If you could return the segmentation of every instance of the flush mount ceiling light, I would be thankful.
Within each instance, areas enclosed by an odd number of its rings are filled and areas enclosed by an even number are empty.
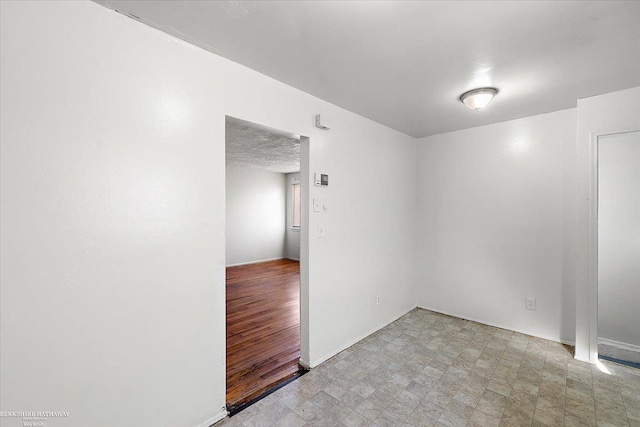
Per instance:
[[[463,104],[469,108],[477,111],[487,106],[498,92],[498,89],[489,87],[485,88],[480,88],[471,90],[462,94],[459,99]]]

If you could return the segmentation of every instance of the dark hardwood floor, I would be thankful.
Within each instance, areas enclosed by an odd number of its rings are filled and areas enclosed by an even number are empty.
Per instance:
[[[299,262],[290,260],[279,260],[267,262],[226,268],[226,352],[227,356],[226,375],[226,400],[230,407],[238,406],[258,396],[275,384],[295,374],[299,369],[298,364],[300,353],[300,307]]]

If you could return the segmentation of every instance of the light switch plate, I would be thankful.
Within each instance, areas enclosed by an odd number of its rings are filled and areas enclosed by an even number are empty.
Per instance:
[[[324,238],[325,236],[325,230],[323,226],[321,225],[319,225],[318,228],[318,237],[320,238]]]
[[[534,298],[527,297],[526,300],[526,308],[529,310],[536,310],[536,299]]]
[[[319,199],[313,199],[313,211],[316,212],[321,212],[321,203]]]

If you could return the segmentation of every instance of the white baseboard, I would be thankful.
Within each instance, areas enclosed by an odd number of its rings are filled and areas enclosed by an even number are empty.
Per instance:
[[[284,257],[275,257],[277,258],[273,258],[260,260],[232,264],[226,265],[226,267],[230,267],[241,266],[246,265],[263,263],[273,261],[285,259]]]
[[[450,313],[445,311],[423,306],[418,306],[418,308],[462,319],[467,320],[486,325],[519,333],[544,339],[550,341],[557,342],[571,346],[575,346],[574,342],[563,340],[557,337],[549,337],[534,333],[530,331],[520,330],[494,323],[454,313]]]
[[[377,326],[365,333],[354,339],[349,341],[340,347],[336,350],[332,351],[325,355],[315,360],[308,364],[308,368],[314,368],[321,364],[327,360],[343,351],[367,337],[377,331],[381,329],[405,315],[417,307],[414,306],[404,311],[400,314],[395,316],[389,320]],[[307,362],[300,361],[301,364],[306,367]]]
[[[285,256],[286,259],[294,261],[298,261],[298,262],[300,261],[299,258],[296,258],[287,256],[286,258]]]
[[[598,350],[599,354],[617,359],[636,363],[640,363],[640,346],[607,339],[598,337]]]
[[[216,423],[217,422],[227,417],[228,413],[225,409],[215,416],[210,418],[195,426],[196,427],[209,427]]]
[[[636,352],[640,352],[640,346],[635,345],[633,344],[625,343],[621,342],[598,337],[598,344],[610,345],[610,346],[625,350],[635,351]]]

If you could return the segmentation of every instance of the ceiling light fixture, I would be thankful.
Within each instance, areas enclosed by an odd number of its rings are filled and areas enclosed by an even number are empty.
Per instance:
[[[471,109],[478,111],[484,108],[491,102],[494,97],[498,92],[498,89],[490,87],[480,88],[471,90],[462,94],[459,99],[466,106]]]

